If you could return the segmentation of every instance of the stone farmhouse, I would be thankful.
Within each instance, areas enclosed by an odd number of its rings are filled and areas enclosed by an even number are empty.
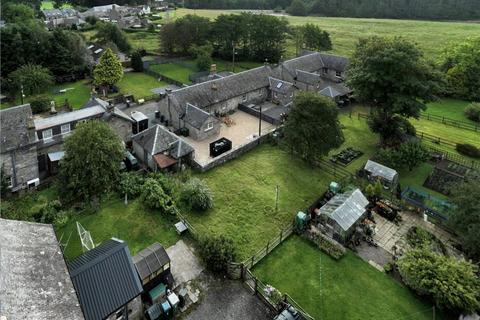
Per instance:
[[[74,25],[78,26],[86,22],[81,18],[80,14],[77,10],[70,8],[64,8],[62,9],[46,9],[41,11],[44,21],[48,28],[65,27],[70,27]]]
[[[296,93],[305,90],[318,92],[339,101],[348,99],[350,91],[343,83],[348,62],[346,58],[309,51],[304,55],[281,63],[275,67],[265,65],[254,69],[174,90],[166,90],[166,94],[157,102],[114,106],[100,99],[93,97],[80,109],[69,112],[61,112],[52,116],[34,118],[29,104],[6,109],[0,111],[1,131],[0,135],[1,143],[0,162],[4,167],[5,174],[9,177],[12,191],[33,187],[57,171],[59,162],[63,156],[63,141],[79,123],[92,119],[104,120],[112,127],[145,167],[155,171],[200,161],[206,162],[214,160],[207,153],[209,144],[223,137],[230,139],[228,134],[232,132],[241,138],[234,142],[234,148],[240,148],[258,138],[258,126],[272,130],[282,123],[282,118],[288,111]],[[236,119],[236,124],[230,128],[225,124],[229,117]]]

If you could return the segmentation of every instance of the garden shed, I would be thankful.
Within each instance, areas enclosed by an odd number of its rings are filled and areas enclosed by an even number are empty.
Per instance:
[[[157,242],[142,250],[133,257],[133,262],[145,290],[153,288],[163,282],[171,288],[173,284],[173,278],[170,271],[170,264],[171,260],[163,246]]]
[[[370,202],[367,199],[359,189],[339,194],[336,195],[320,208],[319,213],[320,222],[327,228],[327,233],[337,241],[342,243],[346,243],[355,230],[356,225],[361,221],[366,214],[366,208]]]
[[[374,181],[380,179],[383,185],[390,188],[394,187],[398,181],[398,172],[393,169],[371,160],[368,160],[364,168],[366,174],[368,179]]]

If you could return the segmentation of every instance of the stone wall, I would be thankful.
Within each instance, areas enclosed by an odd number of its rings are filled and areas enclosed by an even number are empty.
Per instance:
[[[27,182],[34,179],[39,178],[37,158],[37,150],[35,145],[18,149],[0,155],[0,161],[4,166],[5,174],[11,177],[12,185],[12,191],[20,190],[27,187]]]

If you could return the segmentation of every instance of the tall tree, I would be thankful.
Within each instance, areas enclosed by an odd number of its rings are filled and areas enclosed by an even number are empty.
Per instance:
[[[445,73],[448,85],[447,87],[448,93],[457,97],[474,101],[480,101],[480,36],[478,37],[470,38],[462,42],[451,46],[446,49],[443,55],[441,63],[441,69]]]
[[[327,155],[329,151],[340,146],[344,142],[344,138],[340,123],[338,119],[338,108],[331,99],[312,92],[302,92],[294,98],[293,106],[289,113],[283,129],[284,135],[284,142],[288,148],[309,162],[313,163],[323,156]]]
[[[294,16],[306,16],[308,12],[305,2],[302,0],[293,0],[290,5],[286,10],[288,13]]]
[[[20,91],[23,86],[23,91],[25,95],[39,94],[47,90],[54,82],[54,80],[49,70],[39,65],[28,64],[21,67],[9,75],[9,79],[11,83],[10,91],[16,93],[20,92]]]
[[[327,51],[332,49],[332,44],[329,33],[323,30],[317,25],[311,23],[307,23],[302,27],[303,33],[303,38],[306,49],[313,50],[323,51]]]
[[[62,185],[61,189],[67,200],[73,200],[80,199],[86,201],[96,198],[100,198],[106,193],[114,189],[119,176],[119,165],[124,156],[123,146],[119,137],[106,123],[96,120],[90,120],[77,126],[71,135],[67,137],[64,144],[65,156],[60,163],[60,181]]]
[[[25,4],[19,3],[20,4],[12,3],[8,3],[3,7],[2,18],[8,23],[22,23],[26,21],[35,19],[35,15],[34,10],[32,7]]]
[[[95,33],[95,38],[99,43],[106,44],[110,42],[114,43],[122,53],[129,53],[132,48],[126,35],[125,32],[120,29],[117,24],[109,23],[101,23],[98,28],[96,35]]]
[[[135,72],[141,72],[144,70],[143,65],[142,57],[140,51],[136,50],[137,51],[134,51],[131,57],[131,66]]]
[[[85,43],[80,35],[74,32],[57,28],[51,34],[49,49],[49,58],[48,66],[53,74],[60,76],[65,75],[80,74],[86,71],[87,65],[87,52]]]
[[[428,248],[412,249],[399,259],[398,264],[400,273],[407,285],[416,291],[421,295],[426,295],[432,297],[440,307],[444,307],[456,312],[465,312],[470,313],[476,311],[480,306],[480,282],[477,276],[478,267],[471,263],[464,260],[458,260],[454,257],[448,257],[438,254]]]
[[[107,88],[115,84],[122,79],[123,75],[123,68],[121,63],[117,56],[113,52],[109,47],[102,55],[98,64],[95,68],[93,72],[94,78],[94,83],[102,87],[105,97]]]
[[[400,37],[390,38],[371,37],[359,41],[349,65],[347,84],[352,88],[357,99],[371,106],[372,110],[369,123],[371,130],[380,134],[383,144],[397,144],[405,130],[405,119],[411,117],[418,118],[421,111],[426,109],[426,103],[435,99],[441,88],[439,75],[434,69],[432,65],[426,62],[421,51],[412,43]]]
[[[451,213],[449,220],[450,225],[457,234],[462,242],[462,245],[464,249],[469,256],[477,261],[480,261],[480,235],[478,231],[480,228],[480,184],[472,178],[471,180],[451,188],[451,193],[450,197],[455,206]]]

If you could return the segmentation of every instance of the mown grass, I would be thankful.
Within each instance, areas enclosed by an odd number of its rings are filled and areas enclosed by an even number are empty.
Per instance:
[[[194,71],[187,67],[180,65],[176,63],[166,63],[162,64],[149,65],[151,70],[163,75],[167,77],[180,82],[184,84],[191,84],[189,77]]]
[[[462,100],[447,98],[442,98],[441,100],[428,104],[427,110],[424,111],[424,114],[428,114],[436,116],[448,118],[453,120],[466,122],[475,125],[480,125],[480,124],[475,122],[471,120],[466,117],[464,111],[466,107],[470,104],[470,102]]]
[[[62,106],[65,102],[66,99],[73,109],[78,109],[86,103],[90,97],[91,89],[89,80],[85,79],[74,82],[65,83],[56,85],[53,86],[44,93],[39,95],[30,96],[24,97],[24,103],[29,103],[36,100],[39,96],[47,96],[51,100],[55,101],[57,107]],[[14,106],[21,104],[21,99],[19,95],[14,102],[2,103],[2,109]],[[63,89],[67,89],[63,94],[59,91]]]
[[[72,259],[82,253],[82,248],[80,239],[77,232],[76,221],[80,222],[85,229],[90,232],[92,238],[95,245],[114,237],[124,240],[128,245],[132,255],[155,242],[161,243],[166,248],[176,243],[179,239],[174,227],[175,219],[161,214],[160,212],[146,208],[140,198],[134,200],[130,200],[128,205],[125,205],[123,199],[114,196],[102,202],[99,212],[87,214],[89,213],[80,214],[71,218],[67,224],[63,227],[56,229],[57,237],[64,242],[69,239],[65,252],[67,259]]]
[[[40,10],[45,10],[54,9],[54,1],[42,1],[41,4]],[[63,3],[61,7],[62,8],[71,8],[72,6],[71,4],[67,3]]]
[[[239,254],[237,261],[243,260],[254,254],[291,222],[295,214],[300,210],[304,210],[318,197],[325,191],[332,178],[320,169],[311,167],[301,160],[275,146],[264,144],[244,155],[221,166],[215,168],[203,174],[196,175],[207,183],[213,192],[215,199],[215,208],[204,212],[184,212],[187,218],[201,234],[224,234],[233,240]],[[276,186],[279,186],[279,193],[278,212],[275,211],[275,202]]]
[[[161,81],[159,81],[155,78],[147,74],[140,72],[126,72],[123,77],[117,84],[122,94],[133,94],[136,99],[140,99],[155,94],[150,90],[158,87],[162,87],[168,85],[168,83]]]
[[[377,19],[341,18],[317,17],[300,17],[286,16],[286,19],[293,25],[301,25],[307,23],[312,23],[317,25],[330,33],[333,44],[333,48],[332,53],[349,56],[353,53],[356,44],[359,38],[376,35],[381,36],[402,36],[409,40],[416,42],[420,48],[424,51],[426,56],[433,59],[438,59],[445,46],[452,42],[460,42],[467,37],[476,35],[480,33],[480,24],[460,22],[444,22],[409,20]],[[242,12],[238,10],[203,10],[177,9],[177,17],[189,14],[194,14],[214,19],[220,14],[237,13]],[[294,47],[289,43],[288,56],[294,55]]]
[[[350,251],[338,261],[325,254],[306,240],[297,236],[291,236],[256,266],[252,272],[263,282],[272,285],[283,293],[287,293],[311,315],[317,319],[327,320],[342,319],[367,319],[378,320],[415,319],[432,319],[432,306],[420,300],[406,288],[391,278],[375,269]],[[443,315],[437,311],[435,319],[442,319]]]

